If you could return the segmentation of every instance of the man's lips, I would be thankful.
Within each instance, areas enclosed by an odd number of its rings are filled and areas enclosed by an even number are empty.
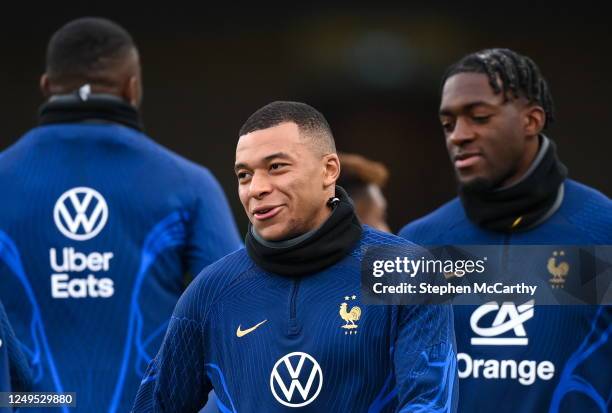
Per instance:
[[[260,221],[269,219],[275,216],[281,211],[282,205],[278,205],[276,206],[267,206],[255,208],[252,213],[255,219],[260,220]]]
[[[481,153],[474,152],[472,153],[463,153],[455,155],[454,162],[455,168],[460,169],[467,168],[472,166],[478,162],[482,157]]]

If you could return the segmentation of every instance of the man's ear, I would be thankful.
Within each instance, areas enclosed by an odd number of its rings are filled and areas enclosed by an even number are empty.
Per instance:
[[[40,78],[40,82],[39,84],[41,92],[44,97],[44,98],[48,98],[51,96],[50,83],[48,75],[45,73],[43,73]]]
[[[129,77],[124,86],[122,93],[123,99],[136,108],[139,108],[141,102],[142,92],[140,78],[135,75]]]
[[[339,159],[337,153],[333,153],[324,156],[323,159],[325,169],[324,174],[324,179],[323,183],[325,188],[327,188],[335,184],[339,177],[341,168]]]
[[[546,122],[546,114],[544,110],[541,106],[537,105],[529,105],[525,107],[523,116],[524,122],[524,132],[526,136],[537,136],[543,129]]]

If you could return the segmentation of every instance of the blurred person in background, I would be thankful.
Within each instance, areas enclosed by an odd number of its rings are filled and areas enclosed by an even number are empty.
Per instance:
[[[370,160],[358,154],[346,153],[338,153],[341,165],[341,173],[338,181],[338,185],[345,189],[349,196],[353,200],[355,207],[355,211],[359,219],[362,223],[384,232],[391,232],[386,220],[387,202],[382,192],[382,188],[385,186],[389,176],[388,170],[384,164]]]
[[[39,82],[46,101],[40,109],[38,125],[0,155],[0,186],[2,193],[0,215],[0,295],[33,370],[35,391],[76,392],[77,407],[69,411],[124,412],[130,409],[144,370],[159,346],[175,303],[191,278],[209,264],[242,246],[225,194],[211,172],[162,147],[145,135],[139,111],[142,95],[141,67],[138,50],[130,34],[116,23],[100,18],[80,18],[61,27],[51,38],[47,46],[46,71]]]
[[[552,96],[547,83],[533,60],[512,50],[496,48],[479,51],[468,55],[450,66],[443,77],[439,115],[448,151],[459,185],[459,196],[428,215],[409,224],[399,232],[402,237],[422,245],[475,244],[500,245],[499,254],[509,260],[509,245],[532,245],[532,251],[542,251],[537,263],[522,261],[523,272],[533,264],[539,274],[578,280],[575,270],[580,264],[555,253],[575,245],[612,245],[612,202],[606,195],[567,177],[568,171],[557,155],[555,142],[543,133],[554,120]],[[607,412],[612,398],[612,376],[608,367],[612,364],[612,312],[610,306],[588,306],[534,305],[533,300],[525,303],[504,303],[492,314],[492,302],[479,307],[462,305],[455,306],[455,325],[459,355],[460,398],[459,412]]]
[[[0,392],[20,392],[29,391],[31,386],[31,374],[26,357],[23,354],[10,324],[2,303],[0,301]],[[1,397],[0,413],[7,413],[14,410],[6,406],[9,397]]]

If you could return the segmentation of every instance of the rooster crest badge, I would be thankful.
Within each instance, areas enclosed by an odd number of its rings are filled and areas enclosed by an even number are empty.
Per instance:
[[[563,288],[569,271],[569,264],[564,261],[557,263],[557,258],[561,259],[561,258],[565,256],[565,251],[554,251],[552,256],[548,259],[547,268],[552,277],[549,281],[553,289],[554,288]]]
[[[348,301],[357,299],[356,295],[346,296],[344,298],[345,301],[340,304],[339,314],[342,320],[346,323],[340,327],[346,330],[344,335],[350,335],[357,334],[356,330],[359,326],[355,323],[360,319],[362,311],[360,307],[354,305],[349,311],[348,305]]]

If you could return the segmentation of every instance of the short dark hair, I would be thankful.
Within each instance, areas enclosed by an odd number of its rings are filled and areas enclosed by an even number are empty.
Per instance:
[[[479,51],[465,56],[446,70],[441,83],[441,90],[447,79],[458,73],[482,73],[488,76],[489,83],[496,94],[503,93],[505,99],[523,97],[531,103],[536,103],[542,107],[546,115],[545,128],[554,122],[554,105],[548,84],[533,60],[512,50],[503,48],[493,48]],[[500,86],[498,77],[502,80]]]
[[[336,151],[334,139],[329,124],[323,115],[314,108],[304,103],[289,101],[275,101],[259,109],[251,115],[240,129],[239,136],[242,136],[252,132],[270,128],[286,122],[294,122],[302,133],[312,140],[316,147],[327,153],[335,153]]]
[[[50,79],[56,82],[64,82],[73,83],[77,82],[106,83],[104,72],[113,66],[136,47],[130,34],[118,24],[104,18],[94,17],[86,17],[74,20],[66,24],[54,33],[47,46],[46,61],[46,72]]]

